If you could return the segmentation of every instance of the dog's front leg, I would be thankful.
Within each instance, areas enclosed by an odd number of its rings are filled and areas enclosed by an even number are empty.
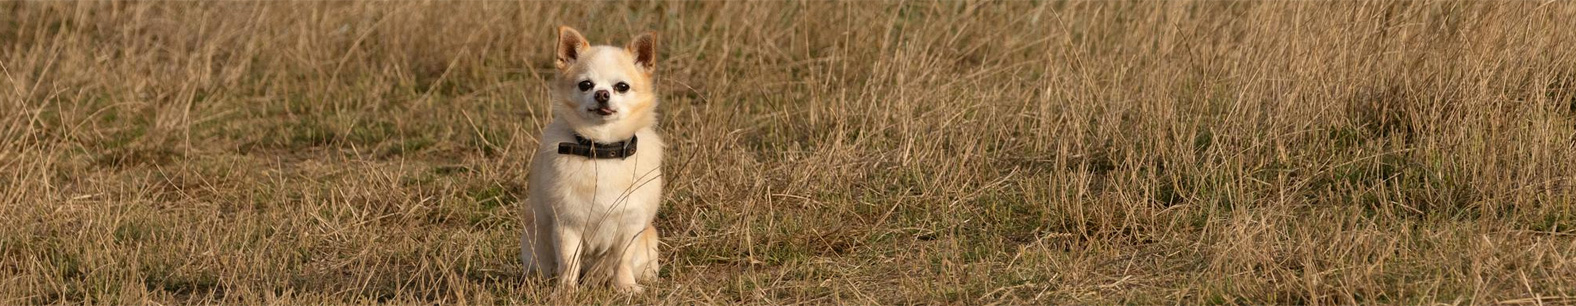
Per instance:
[[[583,244],[581,233],[575,230],[566,228],[559,228],[555,231],[553,244],[555,245],[556,257],[556,265],[559,284],[561,288],[570,289],[575,288],[578,283],[581,271]]]
[[[615,245],[613,250],[618,257],[616,257],[612,283],[615,290],[626,293],[639,293],[644,290],[636,281],[634,270],[633,260],[636,256],[641,255],[636,253],[644,250],[636,250],[642,246],[638,232],[633,235],[627,235],[628,239],[621,243]]]

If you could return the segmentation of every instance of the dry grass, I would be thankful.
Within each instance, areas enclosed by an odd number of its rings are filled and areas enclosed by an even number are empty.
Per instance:
[[[909,304],[1062,303],[1091,304],[1407,304],[1576,303],[1576,121],[1576,5],[1564,2],[857,2],[615,2],[2,2],[0,12],[0,303],[396,303]],[[554,295],[551,283],[522,277],[517,239],[528,157],[548,113],[545,99],[554,24],[576,25],[596,42],[624,42],[640,29],[662,32],[662,122],[670,144],[667,198],[657,224],[665,232],[662,281],[646,295],[622,296],[603,290]]]

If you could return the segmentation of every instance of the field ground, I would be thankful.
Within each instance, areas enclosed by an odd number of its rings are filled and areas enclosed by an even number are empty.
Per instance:
[[[86,303],[101,304],[541,303],[750,304],[1576,304],[1576,127],[1576,5],[1566,2],[1501,1],[1257,2],[1218,1],[770,2],[91,2],[0,2],[0,304]],[[555,295],[550,282],[521,276],[518,241],[529,155],[549,114],[545,100],[555,25],[575,25],[597,42],[621,44],[643,29],[660,32],[661,122],[669,144],[667,197],[657,225],[665,232],[662,280],[644,295],[624,296],[598,289]]]

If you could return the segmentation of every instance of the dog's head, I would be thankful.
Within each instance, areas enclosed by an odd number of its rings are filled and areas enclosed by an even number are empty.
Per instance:
[[[553,83],[554,105],[573,125],[598,125],[631,121],[639,123],[649,122],[656,103],[656,96],[652,77],[655,67],[655,36],[651,33],[642,34],[636,37],[623,48],[608,46],[593,46],[575,29],[562,25],[558,30],[559,37],[556,44],[556,66],[558,70],[558,79]]]

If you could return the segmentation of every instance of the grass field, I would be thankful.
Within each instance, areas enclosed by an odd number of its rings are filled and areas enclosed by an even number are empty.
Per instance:
[[[1236,1],[739,2],[50,2],[0,2],[0,304],[640,303],[645,304],[1576,304],[1576,82],[1576,3],[1521,1],[1240,2]],[[518,242],[529,157],[550,114],[546,101],[556,24],[576,26],[596,43],[623,44],[641,30],[660,32],[661,129],[668,141],[666,198],[657,225],[664,232],[661,281],[635,297],[599,290],[555,294],[552,282],[522,276]]]

